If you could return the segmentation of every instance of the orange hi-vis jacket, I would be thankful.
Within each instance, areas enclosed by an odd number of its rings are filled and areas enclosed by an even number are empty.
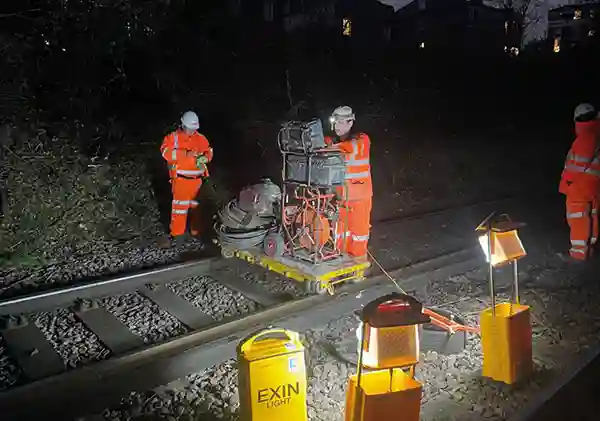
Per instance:
[[[576,138],[567,156],[559,187],[559,192],[566,195],[572,200],[589,201],[600,196],[600,120],[594,120],[590,122],[575,122]]]
[[[360,133],[345,140],[343,140],[338,143],[334,143],[334,138],[330,137],[325,138],[326,143],[331,147],[339,150],[344,153],[346,166],[345,187],[344,185],[343,200],[348,201],[363,200],[372,198],[372,182],[370,168],[370,140],[367,134]]]
[[[197,132],[190,135],[186,134],[182,129],[171,133],[164,138],[162,145],[160,149],[162,155],[169,165],[169,171],[171,179],[178,177],[189,178],[194,178],[205,177],[209,175],[207,167],[198,168],[196,158],[186,154],[190,151],[205,155],[209,162],[213,159],[213,150],[205,136]]]

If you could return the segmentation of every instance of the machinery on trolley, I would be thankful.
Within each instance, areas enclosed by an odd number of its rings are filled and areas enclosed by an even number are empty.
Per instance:
[[[333,293],[334,285],[343,282],[355,282],[363,279],[370,263],[367,259],[357,260],[350,257],[345,251],[346,222],[339,219],[342,203],[339,193],[344,187],[346,169],[344,155],[326,144],[321,120],[314,119],[306,122],[290,121],[282,125],[278,135],[278,146],[282,156],[282,184],[281,188],[268,179],[245,188],[220,211],[215,229],[218,235],[223,256],[227,258],[237,257],[303,283],[308,292],[319,293],[326,291]]]

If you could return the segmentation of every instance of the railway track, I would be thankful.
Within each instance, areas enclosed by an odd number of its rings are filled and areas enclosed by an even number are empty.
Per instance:
[[[282,323],[292,329],[301,331],[357,307],[395,288],[381,276],[370,278],[359,284],[345,286],[334,296],[317,295],[294,299],[273,295],[240,281],[224,280],[228,286],[258,303],[260,307],[258,311],[217,321],[200,311],[164,286],[150,287],[140,284],[146,280],[162,283],[193,270],[197,276],[200,269],[218,279],[219,264],[214,260],[186,264],[133,276],[127,290],[135,289],[190,328],[185,334],[157,344],[147,345],[102,306],[85,303],[73,303],[69,310],[110,350],[110,357],[104,361],[87,364],[71,370],[65,370],[63,361],[35,324],[13,315],[15,310],[35,311],[37,303],[43,303],[41,308],[48,309],[51,304],[48,294],[39,294],[39,298],[27,297],[3,303],[1,312],[12,316],[2,335],[8,348],[18,361],[28,381],[0,393],[0,413],[8,414],[11,421],[34,419],[41,413],[52,419],[69,419],[99,410],[116,402],[132,390],[143,390],[167,383],[195,371],[212,366],[234,356],[238,341],[255,329],[274,323]],[[403,288],[412,289],[423,283],[424,279],[441,278],[464,272],[481,264],[478,249],[465,249],[420,262],[392,271],[401,281]],[[108,283],[87,288],[77,287],[53,292],[51,296],[63,306],[83,292],[87,299],[99,298],[97,294],[114,293],[117,283]]]
[[[235,348],[239,340],[252,331],[270,324],[282,324],[293,330],[302,331],[356,308],[378,296],[394,290],[394,286],[383,276],[372,277],[359,284],[344,286],[333,296],[310,296],[294,299],[289,294],[273,293],[257,284],[250,283],[230,272],[231,261],[209,258],[119,277],[0,301],[0,314],[4,321],[1,334],[5,347],[23,372],[18,383],[0,393],[0,413],[7,414],[11,420],[37,419],[40,413],[51,419],[69,419],[98,411],[117,402],[131,390],[144,390],[167,383],[193,372],[215,365],[235,356]],[[90,362],[67,368],[63,358],[32,318],[32,314],[53,310],[60,307],[98,340],[106,350],[103,361]],[[157,341],[145,340],[102,304],[102,298],[127,293],[137,293],[155,307],[155,311],[173,318],[185,327],[185,331]],[[477,248],[466,248],[403,266],[390,272],[399,279],[402,289],[412,290],[432,279],[442,279],[468,271],[482,264],[480,252]],[[235,315],[212,316],[168,287],[171,282],[197,276],[209,276],[242,300],[253,303],[252,309]],[[470,204],[462,207],[449,208],[427,213],[424,217],[476,206]],[[482,203],[487,205],[513,198]],[[412,215],[406,220],[414,220],[418,216]]]

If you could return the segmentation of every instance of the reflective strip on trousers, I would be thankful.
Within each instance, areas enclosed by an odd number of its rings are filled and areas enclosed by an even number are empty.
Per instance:
[[[584,240],[571,240],[572,247],[573,246],[578,246],[585,247],[587,246],[587,242]]]
[[[586,216],[587,212],[576,212],[572,213],[568,213],[567,215],[567,219],[575,219],[582,218]],[[597,214],[597,209],[593,209],[591,212],[591,215],[593,215]]]
[[[370,235],[366,234],[368,235],[352,235],[352,239],[357,242],[364,242],[369,240],[370,236]]]
[[[579,249],[571,248],[570,251],[570,253],[573,253],[586,254],[586,250],[584,249]]]
[[[174,214],[186,214],[188,213],[188,209],[173,209],[172,212]]]
[[[335,238],[337,239],[350,237],[352,235],[350,231],[346,231],[348,232],[340,233],[335,234]]]
[[[198,205],[198,202],[195,200],[184,200],[186,201],[178,200],[174,200],[171,202],[175,205],[178,205],[185,206],[185,205],[194,207]]]

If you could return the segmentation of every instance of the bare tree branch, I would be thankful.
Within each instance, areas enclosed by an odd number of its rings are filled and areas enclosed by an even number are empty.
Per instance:
[[[544,10],[544,6],[548,3],[548,0],[492,0],[491,3],[498,7],[512,11],[515,27],[520,44],[522,48],[526,36],[530,31],[532,27],[541,21],[543,17],[542,11]]]

